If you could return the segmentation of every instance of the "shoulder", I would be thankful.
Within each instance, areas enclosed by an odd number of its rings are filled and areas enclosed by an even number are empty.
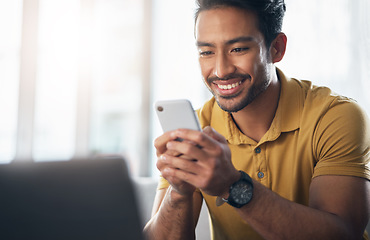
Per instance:
[[[357,129],[363,132],[369,128],[369,119],[365,112],[354,99],[339,95],[333,92],[328,87],[322,87],[312,86],[307,92],[304,104],[303,112],[304,118],[308,121],[314,122],[318,124],[316,127],[323,127],[334,124],[339,130],[344,131],[343,127],[350,128],[352,131]]]
[[[285,92],[291,94],[288,98],[297,100],[296,104],[290,103],[290,106],[298,106],[293,110],[299,112],[299,131],[301,139],[305,141],[305,147],[311,146],[313,157],[316,161],[316,164],[314,176],[325,175],[345,175],[361,177],[370,179],[369,163],[370,161],[370,123],[369,118],[366,113],[355,100],[335,93],[330,88],[314,85],[308,81],[291,79],[288,83],[290,91]]]
[[[301,106],[299,108],[301,112],[301,118],[302,127],[308,124],[317,126],[317,124],[324,125],[332,124],[334,122],[339,123],[343,127],[355,123],[360,128],[364,129],[368,128],[369,121],[365,111],[360,107],[356,100],[337,94],[327,87],[313,85],[311,82],[303,80],[291,79],[290,84],[295,86],[300,89],[301,98],[297,99]]]
[[[206,102],[205,103],[202,107],[196,110],[196,112],[198,116],[200,124],[202,129],[206,126],[209,126],[211,121],[214,105],[217,104],[213,96],[211,99]]]
[[[324,140],[327,142],[334,139],[342,139],[341,142],[345,142],[357,144],[364,144],[369,146],[370,134],[370,127],[369,119],[366,113],[355,100],[335,93],[326,87],[323,87],[311,85],[306,91],[301,120],[301,125],[302,129],[313,128],[314,136],[317,142]]]
[[[318,114],[315,134],[313,139],[320,144],[318,146],[325,150],[325,146],[330,147],[327,143],[338,141],[337,145],[341,145],[342,149],[348,149],[352,146],[352,150],[358,149],[359,153],[364,151],[370,147],[370,131],[369,118],[361,107],[354,101],[350,99],[342,97],[336,97],[324,105]]]
[[[316,108],[316,117],[313,136],[314,155],[318,161],[314,176],[331,174],[338,175],[344,175],[355,176],[370,179],[369,163],[370,159],[370,130],[369,119],[364,111],[354,100],[340,96],[330,96],[321,102],[321,106]]]

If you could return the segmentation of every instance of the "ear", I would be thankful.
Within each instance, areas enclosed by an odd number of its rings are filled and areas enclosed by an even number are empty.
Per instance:
[[[285,54],[287,42],[287,38],[285,34],[283,33],[279,33],[277,37],[275,38],[271,44],[270,52],[272,61],[274,63],[281,61]]]

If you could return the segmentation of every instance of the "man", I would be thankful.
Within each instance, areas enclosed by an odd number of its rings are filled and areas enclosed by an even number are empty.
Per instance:
[[[204,82],[214,97],[197,112],[203,128],[203,132],[181,129],[165,133],[154,141],[158,158],[157,166],[162,175],[153,209],[153,216],[144,230],[149,239],[193,239],[203,197],[211,214],[212,239],[367,239],[365,228],[369,217],[370,189],[370,131],[367,117],[354,101],[334,94],[327,88],[313,86],[310,82],[287,78],[274,64],[284,57],[287,39],[281,30],[285,6],[283,0],[199,0],[196,16],[195,35],[199,53],[199,61]],[[175,140],[182,137],[182,143]]]

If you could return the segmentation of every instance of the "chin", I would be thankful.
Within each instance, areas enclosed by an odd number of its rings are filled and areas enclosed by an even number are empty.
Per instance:
[[[230,113],[234,113],[239,111],[243,109],[251,103],[252,102],[248,100],[250,99],[245,99],[244,101],[236,102],[231,102],[233,100],[226,100],[226,102],[230,102],[231,103],[224,103],[220,102],[220,100],[216,98],[216,101],[219,107],[223,110]]]

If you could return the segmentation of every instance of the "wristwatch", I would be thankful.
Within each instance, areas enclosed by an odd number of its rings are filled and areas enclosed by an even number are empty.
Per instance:
[[[219,198],[216,200],[216,204],[221,206],[223,202],[226,202],[230,205],[237,208],[240,208],[250,202],[253,196],[253,183],[252,179],[249,175],[242,171],[238,171],[242,174],[241,175],[240,179],[231,185],[229,191],[229,197],[226,199],[222,198],[222,202],[221,204]]]

